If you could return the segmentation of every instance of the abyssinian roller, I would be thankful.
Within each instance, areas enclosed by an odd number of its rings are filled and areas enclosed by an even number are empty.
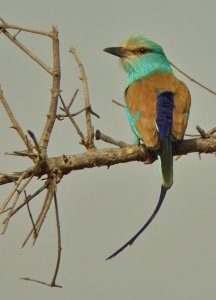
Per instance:
[[[110,256],[107,259],[113,258],[136,240],[139,235],[145,230],[152,221],[158,212],[165,197],[167,190],[170,189],[173,183],[173,154],[172,152],[173,144],[182,141],[188,122],[191,99],[189,91],[184,82],[176,78],[168,60],[161,46],[154,42],[142,36],[132,36],[119,47],[112,47],[104,49],[104,51],[119,57],[121,64],[128,76],[128,85],[125,91],[126,110],[132,131],[137,140],[142,141],[149,150],[155,151],[159,151],[159,155],[162,177],[161,191],[157,205],[154,211],[148,220],[140,230],[124,245]]]

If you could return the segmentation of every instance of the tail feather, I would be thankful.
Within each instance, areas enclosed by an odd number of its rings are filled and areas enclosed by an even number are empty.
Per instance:
[[[141,234],[149,225],[153,220],[157,214],[162,204],[165,197],[166,193],[169,188],[168,188],[163,185],[162,184],[161,189],[160,196],[156,207],[152,214],[148,220],[140,230],[125,244],[115,252],[106,259],[107,260],[108,260],[116,256],[121,252],[127,247],[132,245],[134,242]]]
[[[165,187],[169,188],[172,186],[173,182],[173,162],[172,147],[172,143],[168,137],[166,137],[160,141],[161,147],[160,162],[161,166],[162,178],[162,183]]]

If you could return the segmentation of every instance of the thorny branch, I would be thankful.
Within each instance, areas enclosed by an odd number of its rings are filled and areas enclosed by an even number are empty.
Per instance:
[[[92,109],[90,102],[89,92],[87,78],[83,65],[75,49],[71,48],[69,50],[74,57],[80,71],[80,78],[83,84],[84,104],[78,112],[71,110],[78,91],[77,89],[68,104],[65,103],[61,94],[60,79],[61,79],[59,45],[58,32],[57,28],[53,26],[49,32],[27,28],[8,23],[0,18],[0,37],[3,35],[19,48],[34,61],[42,67],[52,78],[51,98],[46,121],[41,135],[38,140],[33,132],[29,130],[25,133],[15,117],[1,89],[0,90],[0,100],[12,124],[11,128],[14,128],[24,143],[26,149],[21,151],[16,150],[7,154],[30,158],[33,165],[25,170],[14,172],[10,174],[0,173],[0,185],[11,184],[11,190],[6,198],[1,205],[0,210],[0,214],[5,216],[3,223],[3,233],[5,233],[11,219],[26,206],[31,223],[31,230],[24,241],[22,246],[25,246],[30,237],[33,237],[33,246],[39,235],[40,231],[50,207],[53,204],[55,208],[55,212],[57,231],[57,257],[55,270],[50,283],[25,277],[24,280],[31,281],[53,287],[62,287],[56,284],[56,280],[60,264],[61,254],[61,240],[60,223],[58,209],[58,203],[56,193],[58,183],[63,179],[63,177],[73,171],[104,166],[109,167],[121,163],[125,163],[133,161],[139,161],[142,163],[153,163],[157,158],[158,151],[148,151],[143,144],[129,145],[123,141],[117,140],[97,130],[95,133],[92,123],[92,115],[99,117]],[[85,146],[86,152],[77,154],[63,155],[56,157],[49,157],[47,150],[56,119],[62,121],[68,118],[81,140],[81,144]],[[173,154],[179,157],[193,152],[202,153],[216,153],[216,127],[206,132],[197,125],[198,134],[192,138],[184,141],[174,147]],[[17,39],[18,35],[24,33],[22,32],[42,35],[52,39],[53,61],[51,68]],[[43,193],[45,194],[39,214],[35,217],[30,207],[31,201]],[[86,137],[75,119],[77,115],[85,112]],[[102,141],[112,146],[107,148],[97,149],[94,138]],[[31,194],[27,191],[34,186],[34,179],[40,179],[41,185],[38,189]],[[216,94],[215,92],[204,86],[183,72],[173,65],[176,68],[191,80],[205,88],[210,92]],[[57,114],[58,102],[58,98],[61,101],[63,114]],[[113,102],[123,108],[124,105],[114,100]],[[12,35],[11,30],[16,32]]]
[[[91,149],[95,148],[94,141],[94,130],[91,123],[91,113],[90,108],[89,91],[88,86],[87,79],[83,65],[75,49],[76,48],[70,48],[69,52],[70,51],[74,57],[77,63],[81,73],[80,80],[82,80],[83,85],[85,104],[86,110],[86,119],[87,135],[86,142],[85,140],[85,145],[87,149]]]

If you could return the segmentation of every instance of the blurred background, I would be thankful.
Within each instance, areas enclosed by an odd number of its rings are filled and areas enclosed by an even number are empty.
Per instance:
[[[128,240],[144,223],[156,205],[160,190],[160,173],[157,163],[147,166],[137,162],[101,168],[73,172],[64,178],[58,188],[58,196],[62,235],[62,259],[57,283],[63,285],[63,289],[50,288],[17,279],[24,276],[49,281],[53,273],[56,256],[56,233],[54,209],[50,210],[35,247],[31,247],[31,242],[22,250],[21,245],[29,231],[31,225],[26,209],[13,218],[5,235],[0,237],[0,249],[1,257],[0,280],[1,297],[5,300],[18,299],[74,299],[78,300],[115,299],[162,299],[189,300],[214,299],[216,292],[215,280],[216,260],[215,213],[216,209],[215,180],[215,154],[202,155],[200,160],[197,154],[189,154],[174,163],[174,185],[167,194],[165,202],[156,219],[148,229],[133,245],[111,261],[105,261],[106,257]],[[80,89],[73,107],[75,112],[83,107],[83,93],[77,66],[68,50],[75,47],[84,65],[88,78],[92,108],[101,118],[93,118],[94,127],[115,138],[131,143],[133,139],[124,110],[112,103],[113,98],[123,103],[123,94],[127,84],[127,77],[119,65],[118,59],[102,51],[106,47],[117,46],[129,36],[142,34],[162,45],[169,59],[193,77],[215,90],[216,83],[215,42],[216,1],[136,0],[131,2],[116,0],[95,0],[87,1],[79,0],[45,1],[9,0],[1,2],[1,17],[7,22],[48,31],[54,23],[59,29],[63,99],[68,101],[76,89]],[[51,77],[0,33],[0,85],[15,115],[25,131],[31,129],[39,139],[44,126],[50,99]],[[192,105],[187,133],[196,133],[195,126],[199,125],[207,131],[216,125],[216,97],[188,80],[176,71],[176,75],[187,83],[192,96]],[[20,171],[32,164],[28,159],[4,156],[5,152],[24,149],[23,144],[14,130],[10,128],[11,123],[0,105],[0,172]],[[49,156],[80,153],[86,150],[79,145],[79,138],[69,121],[56,122],[49,148]],[[50,65],[52,60],[51,39],[21,32],[17,38]],[[35,215],[40,208],[45,194],[41,195],[30,205]],[[0,202],[4,200],[11,186],[0,186]],[[84,131],[83,115],[76,118]],[[96,142],[99,148],[110,147],[104,142]],[[35,181],[34,187],[27,192],[31,193],[38,188],[39,182]]]

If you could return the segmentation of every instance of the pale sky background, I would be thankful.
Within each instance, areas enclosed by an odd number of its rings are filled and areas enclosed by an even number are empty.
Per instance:
[[[108,171],[105,167],[73,172],[68,175],[59,186],[58,193],[62,235],[62,259],[57,283],[62,284],[64,289],[49,288],[29,282],[19,281],[18,277],[27,276],[47,281],[52,277],[56,256],[56,240],[53,208],[49,213],[36,245],[33,249],[30,242],[24,250],[20,247],[30,228],[30,222],[26,211],[17,215],[11,223],[7,232],[0,240],[1,265],[0,270],[0,281],[1,299],[7,300],[16,299],[24,300],[51,299],[101,300],[122,299],[146,299],[150,300],[161,299],[189,300],[214,299],[216,294],[216,222],[215,155],[202,155],[201,161],[196,153],[182,158],[176,162],[174,167],[175,181],[155,221],[136,242],[113,260],[105,261],[106,257],[128,240],[144,223],[155,207],[160,190],[160,175],[157,163],[146,167],[141,163],[131,163],[113,166]],[[78,78],[79,74],[77,67],[68,51],[71,46],[76,48],[84,64],[88,76],[92,107],[102,118],[93,120],[95,128],[117,139],[132,143],[132,134],[123,110],[110,102],[112,98],[123,101],[123,92],[127,84],[126,74],[122,71],[116,58],[102,51],[105,47],[116,46],[132,34],[142,34],[156,41],[162,45],[169,59],[198,80],[216,90],[216,64],[215,60],[216,46],[215,36],[216,20],[215,16],[216,4],[215,0],[180,0],[145,0],[121,1],[117,0],[65,1],[48,0],[38,1],[21,0],[17,1],[1,0],[0,16],[8,22],[48,31],[53,23],[58,26],[61,45],[62,85],[64,99],[68,100],[77,87],[81,86]],[[50,95],[51,79],[47,73],[32,61],[2,35],[0,35],[0,83],[6,97],[24,130],[30,129],[39,137],[44,126]],[[216,98],[176,72],[188,85],[192,95],[192,107],[187,133],[196,133],[195,128],[197,124],[207,130],[215,126]],[[24,148],[16,133],[8,128],[11,124],[0,106],[0,172],[17,171],[31,165],[29,160],[6,157],[2,154],[7,151],[20,150]],[[49,149],[49,156],[80,153],[86,149],[77,144],[79,140],[73,127],[67,121],[56,124]],[[48,63],[52,62],[50,41],[40,37],[22,33],[17,37]],[[81,88],[74,107],[74,111],[84,107]],[[43,199],[42,195],[32,203],[33,210],[39,208]],[[8,187],[1,186],[0,191],[0,200],[4,200]],[[103,143],[96,143],[100,148],[110,146]],[[36,189],[37,185],[30,192]]]

